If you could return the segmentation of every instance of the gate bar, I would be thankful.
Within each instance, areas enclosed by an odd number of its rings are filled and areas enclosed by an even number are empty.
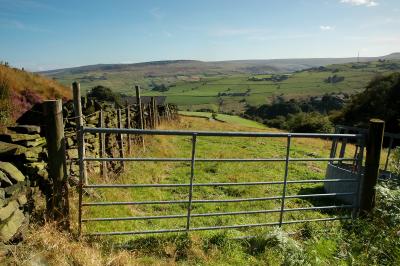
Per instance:
[[[279,227],[281,227],[283,219],[283,215],[285,202],[285,198],[287,189],[287,183],[289,162],[290,150],[291,139],[291,135],[288,135],[287,140],[286,157],[285,170],[283,184],[283,189],[281,203],[281,208],[279,222]]]
[[[163,229],[157,230],[135,231],[111,232],[100,232],[85,234],[85,236],[101,236],[110,235],[131,235],[146,234],[165,233],[184,232],[187,230],[184,228],[179,228],[175,229]],[[241,225],[217,226],[204,227],[190,228],[189,231],[202,231],[206,230],[227,229],[246,228],[250,227],[271,226],[279,225],[279,222],[270,222],[268,223],[247,224]],[[282,222],[282,225],[289,224],[308,222],[327,221],[341,220],[348,219],[352,218],[348,216],[344,216],[340,217],[336,216],[336,217],[325,218],[309,219],[300,220],[286,221]]]
[[[165,201],[149,201],[117,202],[92,202],[82,203],[82,206],[100,206],[121,205],[136,205],[159,204],[184,204],[189,202],[186,200],[167,200]],[[243,202],[262,201],[282,199],[282,196],[270,196],[272,197],[252,198],[233,199],[213,200],[192,200],[192,203],[220,203]],[[285,199],[302,198],[326,197],[333,196],[341,196],[354,195],[354,192],[350,192],[346,193],[332,193],[318,194],[296,195],[286,196]]]
[[[290,135],[293,137],[304,138],[357,138],[362,137],[362,134],[343,134],[321,133],[283,133],[249,132],[238,132],[198,131],[172,130],[151,130],[115,128],[98,128],[84,127],[82,131],[89,133],[97,133],[120,134],[130,134],[153,135],[163,135],[186,136],[192,136],[195,134],[198,136],[218,136],[241,137],[286,137]]]
[[[187,221],[186,228],[187,232],[189,231],[190,227],[191,209],[192,207],[192,202],[193,186],[194,170],[195,164],[195,160],[196,142],[196,138],[197,138],[196,134],[193,134],[192,139],[192,144],[191,163],[190,181],[189,188],[188,202],[187,215]]]
[[[160,162],[191,162],[191,159],[187,158],[119,158],[121,157],[109,158],[86,157],[82,160],[87,161],[127,161]],[[232,158],[199,158],[195,160],[198,162],[286,162],[287,158],[256,158],[252,159]],[[297,162],[316,161],[354,161],[357,159],[351,158],[289,158],[289,161]]]
[[[154,188],[159,187],[163,188],[178,187],[186,187],[191,185],[189,184],[181,183],[179,184],[98,184],[84,185],[84,188]],[[259,185],[278,185],[283,184],[283,181],[263,181],[261,182],[232,182],[210,183],[194,183],[193,186],[199,186],[197,187],[208,186],[226,186]],[[289,184],[293,184],[314,183],[323,183],[328,182],[326,183],[347,182],[358,182],[358,179],[318,179],[314,180],[291,180],[286,182]]]
[[[183,218],[188,216],[183,214],[181,215],[147,216],[120,217],[105,217],[91,218],[83,219],[82,222],[91,222],[112,221],[119,221],[142,220],[162,219],[166,219]],[[198,217],[221,216],[239,215],[256,214],[260,214],[280,212],[282,209],[273,209],[271,210],[263,210],[245,211],[227,212],[211,213],[207,213],[191,214],[191,217]],[[331,206],[307,207],[285,209],[284,212],[306,211],[313,210],[341,209],[352,208],[356,207],[353,205],[335,205]]]

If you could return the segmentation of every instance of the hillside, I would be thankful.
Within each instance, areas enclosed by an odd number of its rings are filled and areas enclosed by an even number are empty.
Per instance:
[[[28,257],[43,264],[110,265],[343,265],[354,260],[361,265],[382,263],[393,266],[400,261],[399,244],[396,234],[398,224],[398,211],[393,209],[399,201],[399,194],[382,184],[378,188],[378,207],[375,214],[365,221],[343,222],[324,222],[289,224],[281,229],[277,227],[261,227],[257,229],[230,229],[177,234],[171,233],[154,235],[76,238],[57,232],[50,223],[41,228],[33,226],[24,242],[13,250],[10,264],[22,265]],[[263,139],[198,137],[197,158],[279,157],[284,154],[286,141],[281,139]],[[230,182],[282,180],[284,168],[281,163],[253,163],[241,164],[196,162],[195,175],[196,182]],[[188,183],[189,164],[183,162],[171,163],[147,162],[129,162],[125,174],[110,178],[106,182],[125,183]],[[83,196],[85,201],[110,201],[187,199],[187,188],[144,188],[130,189],[100,189],[97,194]],[[185,204],[153,206],[149,205],[88,207],[84,209],[83,217],[119,217],[152,215],[185,214],[188,208]],[[261,186],[195,187],[193,199],[225,199],[263,197],[281,193],[282,186]],[[159,136],[146,138],[147,148],[145,153],[136,148],[134,156],[154,157],[190,157],[190,140],[186,137]],[[84,224],[84,232],[153,229],[185,227],[185,218],[143,221],[139,220],[99,221]],[[199,118],[183,117],[180,123],[161,126],[165,129],[205,130],[222,131],[257,131],[262,130],[244,126],[239,123],[211,121]],[[209,226],[230,224],[259,223],[274,221],[279,218],[276,213],[248,215],[193,217],[193,226]],[[256,209],[280,208],[278,200],[267,202],[251,202],[216,204],[196,204],[193,208],[193,213],[220,212]],[[325,156],[329,154],[330,143],[317,139],[308,140],[298,139],[293,141],[292,157]],[[291,163],[288,180],[301,179],[322,179],[325,172],[326,162]],[[285,220],[328,217],[343,213],[320,210],[285,213]],[[322,190],[321,184],[290,184],[288,195],[317,192]],[[287,208],[316,206],[330,202],[302,199],[287,200]],[[71,190],[70,203],[73,212],[72,233],[76,234],[77,194],[75,190]],[[92,175],[89,182],[105,183],[99,176]],[[349,155],[355,150],[349,149]]]
[[[167,96],[167,101],[176,104],[183,110],[195,111],[203,109],[239,114],[243,112],[246,105],[257,106],[268,102],[276,96],[283,96],[287,99],[320,95],[333,92],[345,92],[350,94],[361,91],[373,77],[379,74],[387,74],[400,70],[400,54],[391,54],[378,61],[377,58],[360,58],[359,63],[353,63],[357,58],[321,59],[290,59],[207,62],[182,60],[176,61],[164,61],[124,65],[99,65],[42,72],[67,86],[76,80],[80,82],[83,90],[87,90],[97,85],[101,85],[111,88],[113,91],[130,95],[134,95],[133,84],[140,84],[144,95],[160,95]],[[161,90],[157,87],[161,85],[166,86]]]
[[[0,65],[0,119],[2,123],[6,123],[6,119],[10,118],[10,122],[18,117],[36,103],[48,99],[54,99],[59,98],[68,99],[72,97],[70,89],[51,79],[40,75],[36,73],[31,73],[21,70],[3,65]]]
[[[353,62],[365,62],[376,61],[383,58],[390,59],[400,59],[400,54],[392,54],[383,57],[339,58],[311,58],[289,59],[249,60],[243,60],[221,61],[210,62],[190,60],[181,60],[159,61],[130,64],[101,64],[69,68],[45,71],[40,73],[59,80],[63,85],[68,85],[75,80],[80,82],[83,89],[87,89],[96,85],[100,85],[112,87],[115,91],[128,92],[133,83],[138,83],[147,88],[150,80],[156,80],[160,78],[165,82],[174,82],[182,80],[194,81],[200,78],[205,77],[226,75],[249,74],[282,73],[292,72],[313,67],[325,66],[332,64],[341,64]]]

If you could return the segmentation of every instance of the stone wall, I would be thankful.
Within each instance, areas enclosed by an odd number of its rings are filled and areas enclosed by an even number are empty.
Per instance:
[[[47,202],[52,193],[52,179],[48,176],[47,161],[47,154],[45,134],[46,126],[42,111],[42,107],[39,103],[22,116],[18,121],[20,125],[9,127],[5,133],[0,134],[0,242],[11,243],[21,239],[24,229],[32,218],[44,220]],[[84,125],[88,127],[98,127],[100,110],[102,111],[104,119],[104,127],[119,127],[117,116],[118,108],[121,111],[121,127],[138,128],[139,123],[138,106],[134,105],[126,107],[117,107],[112,103],[101,103],[91,100],[82,99],[82,106],[84,121]],[[70,186],[76,185],[79,169],[77,162],[78,156],[76,132],[76,123],[72,100],[63,104],[63,112],[65,133],[67,172]],[[177,119],[177,109],[175,105],[158,105],[154,112],[150,105],[143,105],[143,117],[145,128],[154,128],[155,124],[171,121]],[[85,134],[85,148],[87,157],[100,157],[100,137],[92,134]],[[121,145],[115,134],[107,135],[105,137],[106,157],[120,157]],[[92,162],[88,166],[88,173],[100,173],[100,163]],[[107,162],[107,168],[111,172],[119,172],[121,165],[113,162]],[[129,108],[130,118],[130,125],[127,122],[126,108]]]

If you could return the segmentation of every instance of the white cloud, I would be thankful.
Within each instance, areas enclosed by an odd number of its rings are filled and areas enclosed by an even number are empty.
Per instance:
[[[320,27],[319,25],[320,30],[324,31],[328,31],[336,29],[335,28],[335,27],[327,25],[321,25]]]
[[[341,3],[344,3],[356,6],[364,6],[371,7],[379,5],[380,4],[376,1],[372,0],[340,0]]]

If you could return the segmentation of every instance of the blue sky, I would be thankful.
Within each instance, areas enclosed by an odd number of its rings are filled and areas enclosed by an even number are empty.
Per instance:
[[[378,56],[400,51],[400,0],[245,0],[161,0],[157,1],[147,0],[138,1],[118,0],[79,0],[0,0],[0,60],[7,60],[12,66],[23,67],[32,70],[42,70],[101,63],[126,63],[173,59],[192,59],[209,61],[222,60],[320,57],[345,57],[356,56],[359,51],[361,56]]]

